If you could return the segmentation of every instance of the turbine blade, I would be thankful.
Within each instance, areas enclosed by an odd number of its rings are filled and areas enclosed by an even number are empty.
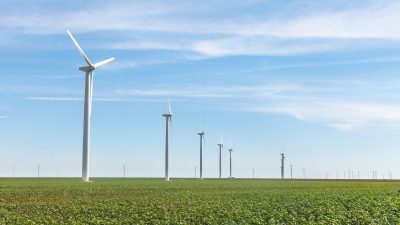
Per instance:
[[[76,40],[70,32],[68,29],[67,32],[70,37],[74,43],[75,45],[76,46],[83,57],[85,61],[89,66],[93,66],[88,58],[80,46]]]
[[[93,65],[95,68],[99,68],[98,67],[103,65],[114,60],[116,58],[112,57],[114,58],[111,58],[98,62]]]
[[[205,151],[207,149],[206,146],[205,133],[203,136],[203,142]]]
[[[171,114],[172,116],[171,105],[171,101],[169,100],[168,106],[169,110],[169,114]]]

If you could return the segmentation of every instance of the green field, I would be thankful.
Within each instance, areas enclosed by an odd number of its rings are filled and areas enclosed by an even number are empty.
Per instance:
[[[89,183],[83,183],[76,179],[8,179],[2,178],[0,182],[0,224],[378,224],[400,224],[400,183],[394,182],[307,181],[251,180],[229,179],[221,180],[204,180],[176,179],[169,182],[159,179],[95,179]]]

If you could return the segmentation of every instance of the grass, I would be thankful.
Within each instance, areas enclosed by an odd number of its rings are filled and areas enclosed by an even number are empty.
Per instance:
[[[209,180],[175,179],[169,182],[159,179],[93,179],[93,182],[83,183],[78,179],[58,179],[54,178],[32,179],[10,179],[2,178],[0,182],[0,224],[380,224],[400,224],[400,183],[396,182],[317,181],[246,180],[239,179]]]

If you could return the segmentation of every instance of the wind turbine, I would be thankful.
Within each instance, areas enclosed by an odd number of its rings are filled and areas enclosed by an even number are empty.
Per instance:
[[[83,66],[78,68],[86,74],[85,82],[85,91],[84,114],[83,137],[83,146],[82,169],[82,180],[86,182],[89,181],[89,164],[90,142],[90,123],[92,107],[93,84],[93,80],[94,70],[103,65],[109,62],[114,60],[116,58],[110,58],[99,62],[94,64],[92,64],[82,49],[68,29],[67,32],[70,37],[81,54],[83,58],[87,65],[88,66]]]
[[[293,179],[293,175],[292,177],[293,173],[293,166],[294,165],[290,164],[290,173],[291,179]]]
[[[284,162],[285,158],[284,153],[281,153],[281,179],[284,179]]]
[[[221,163],[222,165],[221,158],[223,146],[223,138],[221,134],[221,139],[219,144],[218,142],[219,150],[219,177],[221,180]]]
[[[169,127],[171,123],[172,119],[171,105],[169,100],[168,111],[169,109],[168,113],[165,113],[161,115],[166,118],[166,128],[165,145],[165,180],[168,181],[169,181],[169,175],[168,171],[169,167],[169,157],[168,153],[169,147],[169,135],[168,137],[169,131]]]
[[[200,179],[203,179],[203,169],[202,154],[203,149],[204,135],[205,134],[204,131],[200,131],[202,132],[197,133],[200,137]]]
[[[126,176],[126,166],[124,163],[123,168],[123,178],[127,177]]]
[[[227,150],[230,152],[230,178],[232,178],[232,157],[231,157],[233,149],[232,147],[232,143],[230,140],[230,149]]]

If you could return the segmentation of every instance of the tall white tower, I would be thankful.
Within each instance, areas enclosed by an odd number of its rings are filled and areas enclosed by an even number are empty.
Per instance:
[[[165,113],[161,115],[166,118],[166,125],[165,142],[165,180],[168,181],[169,181],[169,129],[172,118],[172,115],[170,103],[169,101],[169,109],[168,113]]]

